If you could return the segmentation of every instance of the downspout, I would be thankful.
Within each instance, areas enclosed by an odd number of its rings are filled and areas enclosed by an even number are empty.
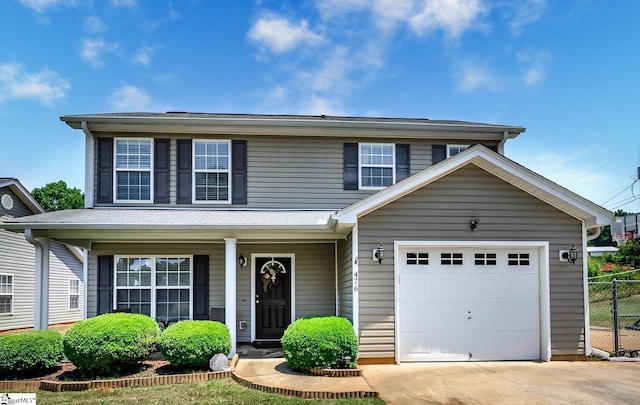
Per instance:
[[[88,319],[88,309],[87,302],[88,294],[87,290],[88,270],[88,266],[89,250],[82,248],[83,254],[83,319]]]
[[[89,129],[86,121],[81,121],[81,128],[85,135],[85,204],[85,208],[92,208],[94,204],[94,136]]]
[[[504,146],[507,141],[509,136],[509,132],[508,131],[504,131],[503,134],[503,138],[499,143],[497,149],[498,153],[502,155],[504,155]]]
[[[49,279],[49,243],[48,238],[44,238],[40,239],[33,236],[32,229],[24,229],[25,239],[35,247],[35,260],[34,299],[34,330],[44,330],[48,329],[48,303],[49,289],[48,285]]]

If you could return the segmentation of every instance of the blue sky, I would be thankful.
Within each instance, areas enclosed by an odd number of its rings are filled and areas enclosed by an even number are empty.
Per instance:
[[[640,184],[637,180],[640,163],[640,134],[637,119],[640,114],[640,2],[632,0],[313,0],[288,1],[192,0],[1,0],[0,13],[0,177],[17,177],[30,190],[61,179],[73,187],[84,188],[84,136],[59,121],[60,115],[128,111],[190,111],[203,112],[418,117],[462,120],[525,126],[526,132],[506,144],[506,156],[608,209],[640,212]]]

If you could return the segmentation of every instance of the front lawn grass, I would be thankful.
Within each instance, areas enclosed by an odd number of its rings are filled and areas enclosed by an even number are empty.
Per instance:
[[[107,390],[92,390],[77,392],[57,392],[37,391],[37,404],[103,404],[107,405],[118,404],[223,404],[286,404],[337,404],[380,405],[386,403],[379,398],[363,399],[311,400],[267,393],[243,387],[230,379],[214,380],[204,383],[190,383],[151,387],[147,387]]]
[[[610,299],[594,302],[590,302],[589,306],[590,320],[591,326],[603,327],[608,328],[613,328],[613,322],[612,305]],[[640,317],[640,295],[634,295],[632,296],[618,299],[618,309],[620,316],[620,327],[623,328],[634,323],[637,318]]]

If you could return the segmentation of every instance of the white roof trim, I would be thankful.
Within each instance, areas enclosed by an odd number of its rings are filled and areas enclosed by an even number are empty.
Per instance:
[[[357,219],[373,211],[451,173],[468,164],[473,164],[512,185],[577,219],[584,221],[588,228],[610,225],[613,219],[613,213],[553,182],[503,156],[496,153],[481,145],[475,145],[460,153],[426,169],[404,180],[339,211],[336,215],[339,223],[357,224]]]

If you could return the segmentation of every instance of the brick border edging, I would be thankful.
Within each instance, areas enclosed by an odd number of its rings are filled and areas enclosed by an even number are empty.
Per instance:
[[[28,381],[24,381],[0,380],[0,392],[11,390],[20,390],[35,391],[40,390],[53,392],[72,391],[82,391],[92,389],[104,389],[159,386],[157,385],[176,384],[194,382],[204,382],[215,379],[230,378],[238,360],[237,353],[231,360],[231,371],[204,372],[198,373],[165,375],[145,377],[124,378],[108,380],[72,381],[54,381],[50,380]]]
[[[379,396],[379,393],[375,391],[351,391],[339,392],[317,391],[307,391],[268,386],[252,382],[239,376],[233,371],[232,378],[238,383],[248,388],[264,392],[297,397],[307,399],[350,399],[375,398]]]
[[[357,377],[362,376],[362,369],[358,368],[354,369],[309,369],[308,374],[312,376],[339,377]]]

